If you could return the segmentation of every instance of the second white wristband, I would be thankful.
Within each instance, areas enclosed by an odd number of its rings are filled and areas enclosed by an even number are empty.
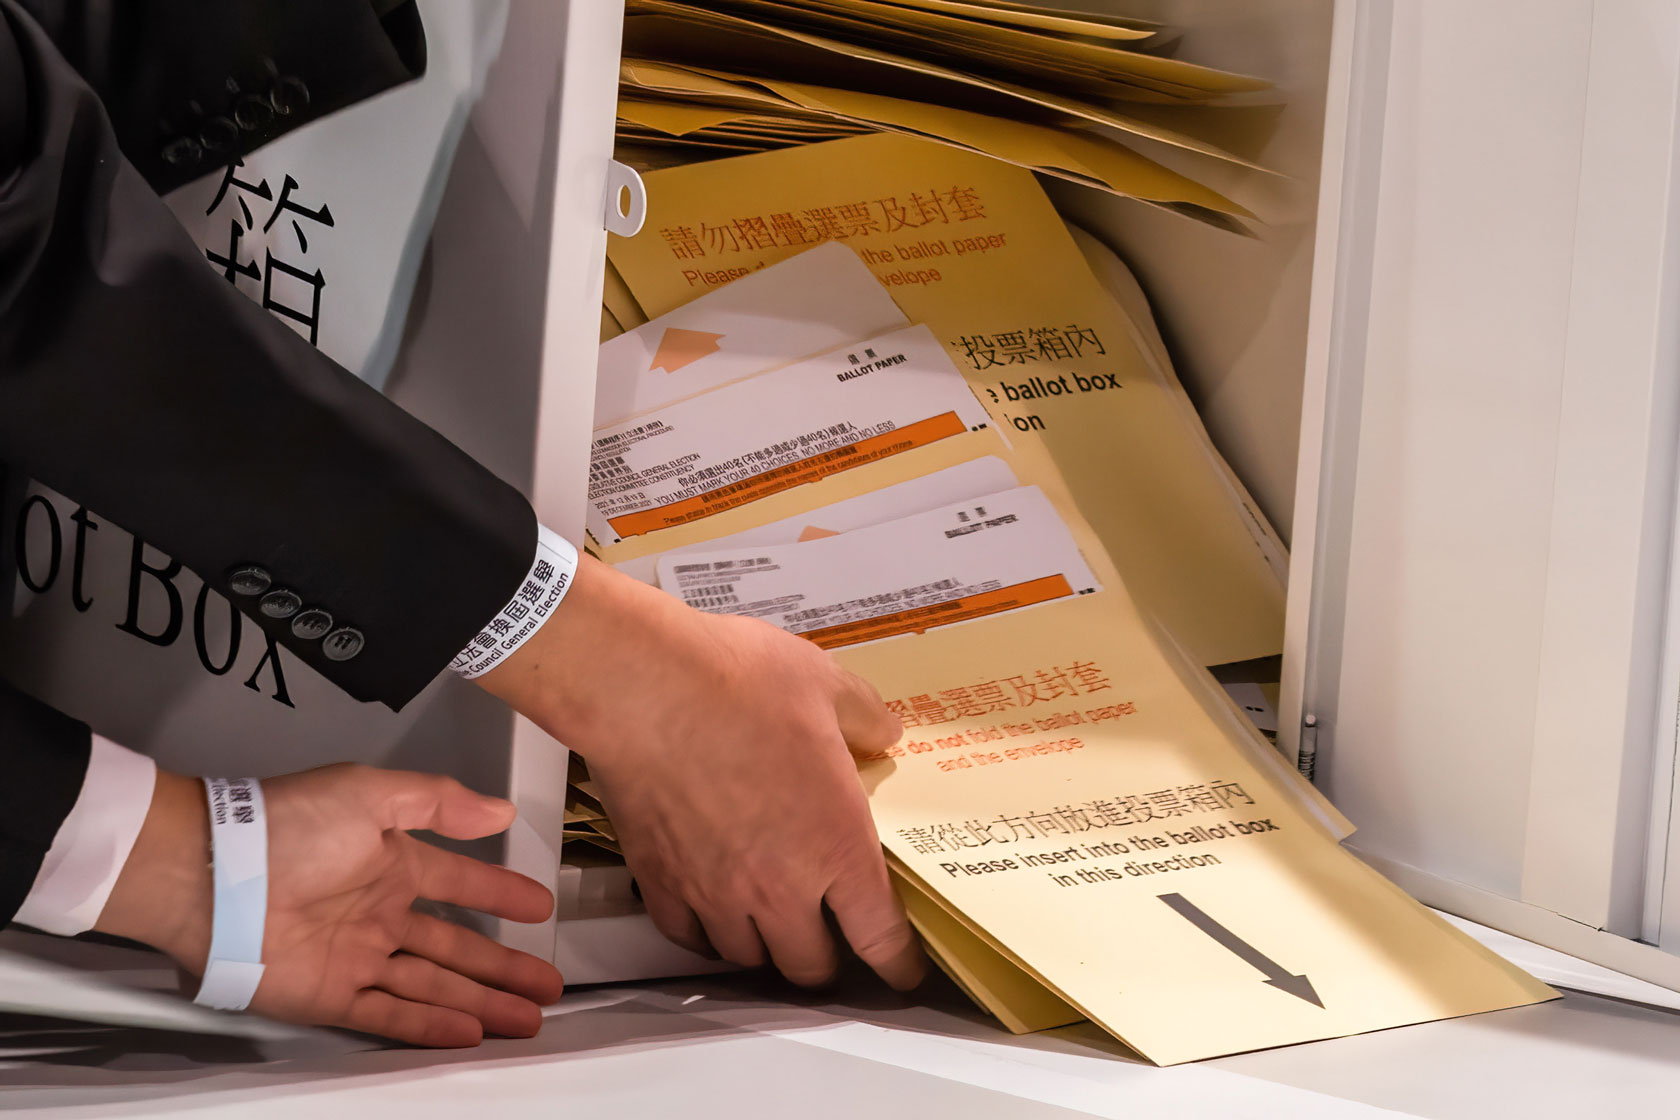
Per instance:
[[[214,893],[211,942],[206,967],[195,1003],[222,1010],[237,1011],[247,1009],[263,977],[262,948],[267,919],[268,855],[265,804],[257,778],[232,779],[205,778],[210,820]]]

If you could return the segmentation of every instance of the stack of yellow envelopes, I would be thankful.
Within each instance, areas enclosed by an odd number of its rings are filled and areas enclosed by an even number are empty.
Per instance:
[[[1267,101],[1268,82],[1173,58],[1178,37],[1159,25],[1122,16],[1065,12],[1033,5],[924,0],[629,0],[619,108],[620,156],[645,169],[883,131],[928,138],[1239,230],[1252,214],[1202,181],[1197,169],[1213,162],[1258,166],[1208,135],[1232,134],[1230,118],[1211,129],[1209,112]]]

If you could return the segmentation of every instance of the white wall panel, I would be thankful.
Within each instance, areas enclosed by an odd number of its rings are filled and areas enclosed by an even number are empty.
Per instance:
[[[1591,0],[1491,0],[1473,5],[1431,0],[1394,5],[1380,183],[1376,207],[1354,513],[1348,552],[1340,673],[1320,774],[1332,798],[1360,828],[1353,843],[1443,876],[1515,897],[1521,885],[1554,472],[1592,11]]]

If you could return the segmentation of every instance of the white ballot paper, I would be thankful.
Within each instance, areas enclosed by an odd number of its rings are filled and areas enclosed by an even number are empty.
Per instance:
[[[680,402],[596,432],[591,451],[587,528],[600,544],[610,545],[632,536],[686,523],[968,431],[990,427],[989,417],[928,327],[918,325],[865,341]]]
[[[859,530],[793,544],[662,556],[659,565],[660,586],[696,608],[715,613],[755,616],[830,649],[924,630],[1096,591],[1098,584],[1064,522],[1039,488],[1026,485]]]
[[[909,322],[867,266],[840,242],[829,242],[748,274],[604,343],[599,352],[594,427],[599,428],[758,373],[907,326]]]
[[[719,552],[793,543],[832,536],[1014,488],[1020,484],[1011,467],[997,456],[984,456],[793,516],[768,523],[684,549],[673,550],[664,555],[678,557],[704,552]],[[616,564],[617,570],[644,582],[657,585],[660,553],[652,553]]]

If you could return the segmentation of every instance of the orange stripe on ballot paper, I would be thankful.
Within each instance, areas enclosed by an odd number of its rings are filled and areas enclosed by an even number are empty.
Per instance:
[[[910,633],[921,633],[930,627],[963,621],[1073,595],[1072,588],[1064,575],[1058,574],[946,602],[805,632],[801,636],[826,649]]]
[[[609,524],[620,537],[626,538],[663,528],[684,524],[805,484],[965,432],[965,425],[955,412],[950,412],[806,458],[696,496],[640,512],[609,519]]]

